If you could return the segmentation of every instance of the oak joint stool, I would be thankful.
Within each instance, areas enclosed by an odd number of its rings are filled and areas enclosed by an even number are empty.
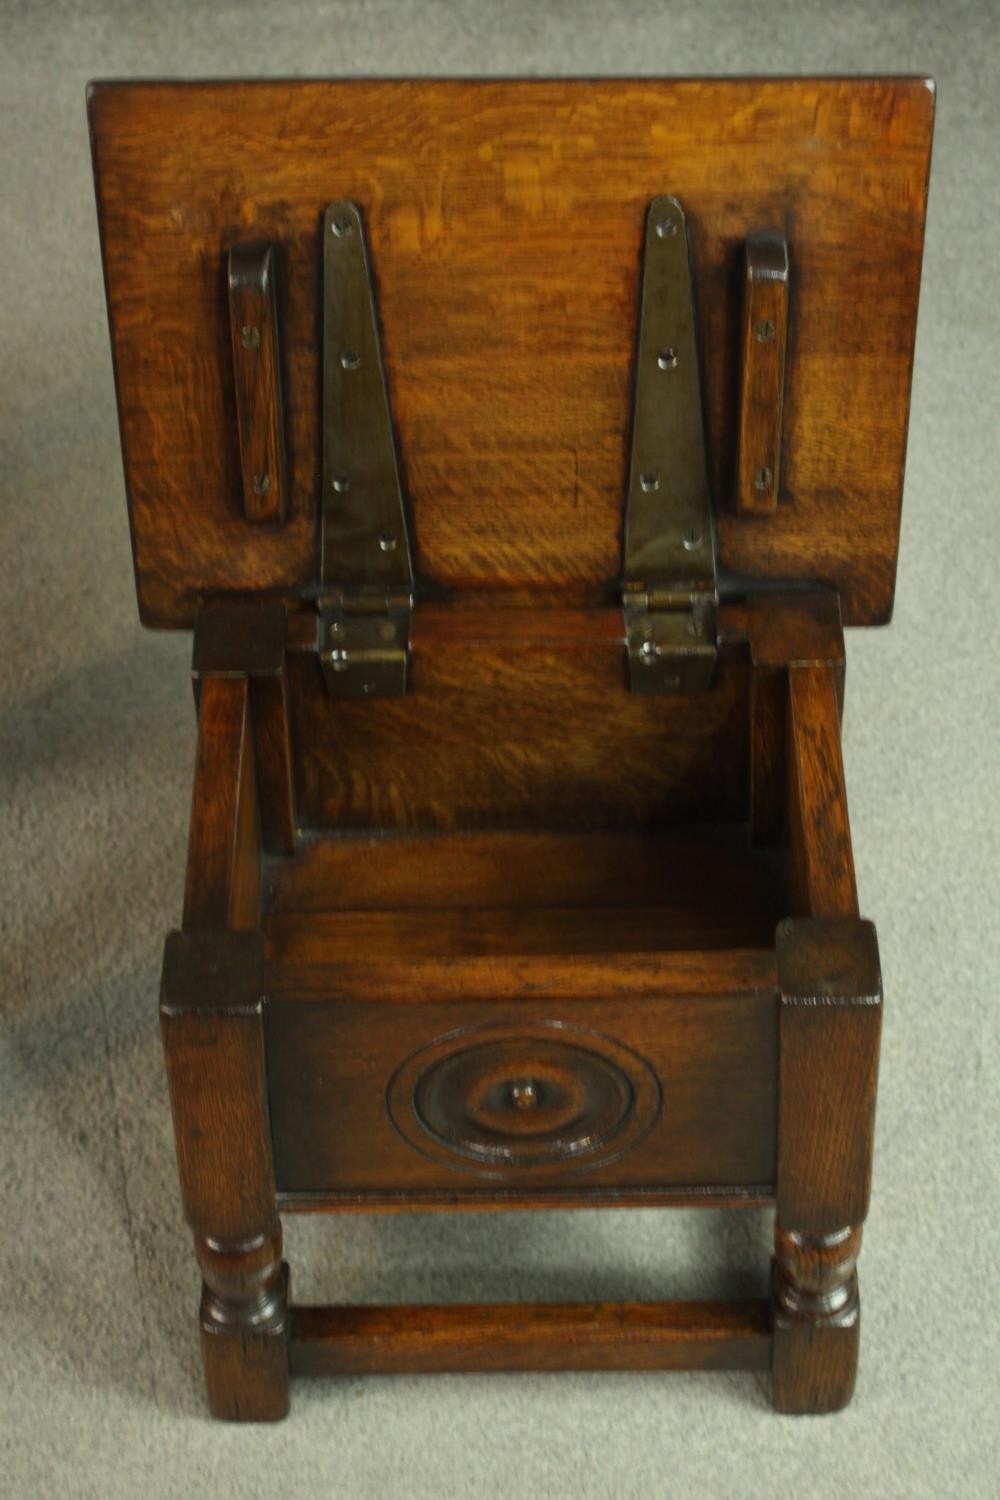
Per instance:
[[[859,1341],[858,1251],[869,1199],[882,995],[875,929],[859,916],[841,749],[845,626],[882,624],[891,616],[934,98],[926,79],[339,81],[95,84],[88,99],[139,608],[145,625],[193,631],[198,736],[182,926],[166,940],[160,1008],[182,1196],[202,1274],[201,1341],[211,1411],[230,1420],[282,1418],[292,1375],[467,1370],[737,1369],[771,1372],[779,1411],[832,1412],[852,1397]],[[753,1301],[307,1307],[291,1302],[280,1224],[292,1212],[698,1206],[775,1208],[770,1294]]]

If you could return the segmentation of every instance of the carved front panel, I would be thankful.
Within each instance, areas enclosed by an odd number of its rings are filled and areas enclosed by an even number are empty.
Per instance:
[[[361,1204],[517,1200],[536,1194],[569,1202],[598,1202],[603,1194],[724,1194],[735,1187],[769,1195],[774,1181],[776,995],[768,988],[750,993],[664,997],[612,996],[602,1000],[435,1003],[412,998],[391,1001],[273,998],[266,1010],[269,1105],[277,1186],[285,1206],[308,1206],[310,1200]]]
[[[407,1141],[421,1153],[483,1176],[498,1177],[562,1163],[566,1168],[588,1168],[622,1154],[646,1133],[658,1113],[661,1091],[651,1068],[635,1053],[597,1032],[557,1023],[529,1027],[483,1026],[448,1034],[409,1057],[391,1080],[387,1100],[392,1121]]]

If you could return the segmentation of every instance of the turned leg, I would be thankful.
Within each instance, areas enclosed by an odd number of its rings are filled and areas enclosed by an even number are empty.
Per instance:
[[[288,1409],[287,1334],[287,1268],[281,1261],[282,1236],[279,1222],[272,1230],[249,1243],[225,1244],[195,1235],[196,1250],[203,1276],[200,1311],[202,1353],[210,1406],[214,1415],[234,1420],[268,1420],[283,1417]]]
[[[260,989],[261,940],[258,933],[203,932],[171,934],[165,951],[161,1015],[183,1200],[202,1272],[201,1337],[209,1404],[215,1416],[236,1420],[274,1420],[288,1410],[287,1271],[281,1260],[281,1231],[276,1208],[267,1111]]]
[[[812,1237],[784,1230],[779,1223],[775,1229],[775,1256],[773,1268],[773,1327],[779,1357],[774,1361],[775,1406],[785,1412],[820,1412],[836,1410],[847,1404],[853,1394],[859,1348],[860,1310],[856,1264],[862,1233],[861,1226],[846,1226],[838,1231]]]
[[[860,1314],[856,1263],[869,1196],[881,1010],[881,986],[874,928],[858,919],[802,919],[781,923],[778,934],[778,962],[781,1003],[779,1026],[779,1101],[777,1214],[772,1289],[774,1404],[787,1413],[827,1413],[845,1406],[853,1393],[858,1358]]]

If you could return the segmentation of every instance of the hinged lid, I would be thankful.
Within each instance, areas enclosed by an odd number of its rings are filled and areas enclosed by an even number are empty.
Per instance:
[[[722,580],[819,580],[840,589],[845,624],[878,624],[891,612],[933,109],[933,88],[921,79],[296,82],[95,85],[89,96],[94,155],[139,602],[147,624],[188,627],[205,597],[269,592],[318,601],[324,594],[321,542],[324,215],[334,202],[356,204],[367,237],[418,597],[621,603],[641,267],[649,204],[667,194],[683,206],[690,242],[707,458]],[[787,270],[760,247],[760,236],[787,246]],[[748,431],[781,451],[753,453]]]

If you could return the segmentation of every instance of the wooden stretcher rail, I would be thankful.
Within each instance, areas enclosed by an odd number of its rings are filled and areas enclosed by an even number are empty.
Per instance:
[[[440,1192],[403,1190],[377,1192],[277,1193],[278,1208],[282,1214],[350,1213],[441,1212],[460,1210],[479,1212],[508,1212],[518,1210],[576,1210],[665,1208],[766,1209],[776,1206],[774,1182],[744,1186],[722,1186],[607,1189],[595,1192],[592,1187],[525,1191],[498,1190],[485,1193],[481,1189]]]
[[[290,1370],[307,1375],[584,1370],[766,1370],[770,1366],[771,1340],[768,1304],[764,1301],[739,1302],[589,1303],[572,1304],[344,1307],[292,1307],[290,1314]]]

